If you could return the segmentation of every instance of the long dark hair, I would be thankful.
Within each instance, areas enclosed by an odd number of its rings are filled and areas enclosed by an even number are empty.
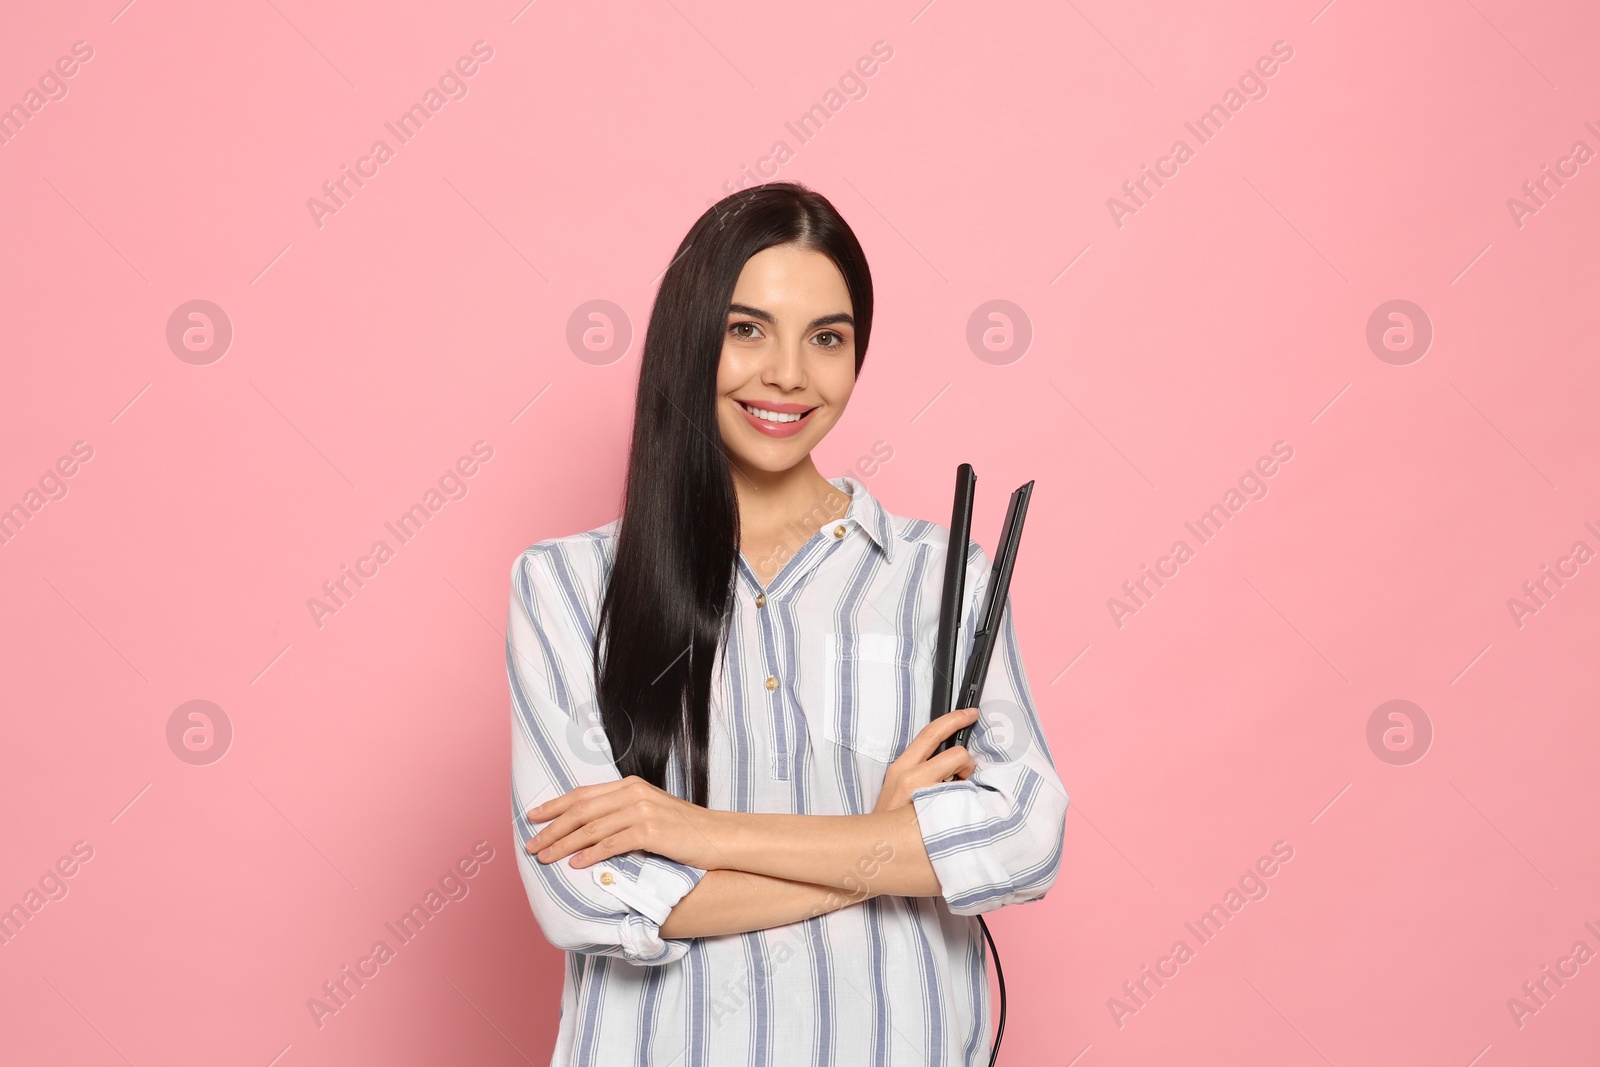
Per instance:
[[[772,182],[733,193],[706,210],[684,238],[663,277],[653,305],[643,346],[623,508],[614,559],[599,615],[594,655],[600,713],[620,775],[636,775],[666,790],[668,762],[676,756],[694,804],[709,804],[709,702],[712,671],[730,620],[740,539],[738,509],[732,469],[722,443],[716,408],[716,382],[732,294],[747,259],[770,246],[795,242],[828,256],[844,277],[852,304],[857,374],[867,351],[873,308],[871,278],[865,256],[852,230],[825,197],[795,182]]]

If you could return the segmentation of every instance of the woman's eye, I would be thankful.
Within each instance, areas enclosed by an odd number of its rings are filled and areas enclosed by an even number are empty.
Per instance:
[[[730,328],[740,339],[751,339],[755,334],[740,333],[740,329],[747,328],[759,332],[755,323],[747,322],[734,323]]]
[[[833,338],[832,342],[824,341],[821,347],[830,348],[841,347],[844,343],[844,338],[839,334],[832,331],[824,331],[816,336],[818,339]]]

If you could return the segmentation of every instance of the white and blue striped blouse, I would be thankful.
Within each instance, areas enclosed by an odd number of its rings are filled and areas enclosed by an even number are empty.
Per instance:
[[[512,815],[520,874],[539,927],[567,955],[559,1031],[551,1065],[681,1067],[986,1064],[991,1040],[987,961],[976,914],[1041,898],[1058,877],[1068,801],[1040,726],[1008,608],[968,747],[978,768],[970,777],[920,789],[912,799],[941,896],[879,896],[801,921],[747,933],[663,940],[658,927],[706,872],[639,850],[575,871],[567,859],[542,864],[523,847],[537,830],[522,813],[577,786],[619,779],[596,704],[592,655],[599,604],[614,553],[618,520],[588,532],[545,540],[521,553],[513,568],[506,652],[512,707]],[[728,648],[712,676],[709,806],[722,810],[827,815],[870,813],[888,765],[927,722],[948,527],[888,514],[859,481],[847,476],[829,480],[852,497],[846,515],[814,534],[764,587],[741,555]],[[955,679],[962,675],[992,563],[973,541]],[[688,796],[680,764],[670,762],[667,790]]]

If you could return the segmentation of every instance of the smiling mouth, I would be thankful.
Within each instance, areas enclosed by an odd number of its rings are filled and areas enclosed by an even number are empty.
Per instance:
[[[735,400],[741,408],[754,417],[775,424],[786,424],[801,421],[818,408],[812,407],[800,412],[792,413],[781,413],[763,409]]]

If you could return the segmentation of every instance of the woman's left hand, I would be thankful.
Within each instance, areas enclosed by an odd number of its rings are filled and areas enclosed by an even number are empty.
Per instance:
[[[716,813],[672,795],[635,775],[620,780],[578,787],[531,809],[525,814],[531,823],[548,822],[525,847],[542,863],[553,863],[570,854],[572,868],[583,868],[633,850],[644,850],[690,866],[711,870],[726,867],[725,858],[712,840]]]

